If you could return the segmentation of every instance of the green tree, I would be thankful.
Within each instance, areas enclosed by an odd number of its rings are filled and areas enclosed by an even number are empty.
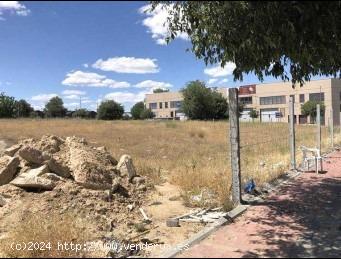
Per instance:
[[[206,87],[205,83],[198,80],[192,81],[186,84],[185,88],[181,89],[184,99],[181,109],[181,111],[185,113],[188,118],[200,120],[219,119],[228,118],[228,104],[226,99],[219,93],[211,89]]]
[[[64,117],[67,111],[67,110],[64,106],[63,101],[60,97],[56,96],[56,97],[51,98],[47,104],[46,103],[44,111],[46,116],[49,117],[55,118],[56,117]]]
[[[88,113],[87,109],[83,109],[85,108],[81,109],[77,109],[73,112],[72,117],[77,118],[89,118],[89,111]]]
[[[291,79],[292,83],[298,82],[302,84],[314,75],[341,76],[341,28],[340,24],[341,18],[341,1],[336,1],[151,1],[152,9],[156,8],[160,3],[168,12],[168,42],[176,37],[181,31],[188,34],[192,44],[192,52],[200,59],[204,59],[206,64],[213,64],[217,63],[224,67],[229,62],[233,62],[236,66],[233,72],[234,80],[243,80],[243,73],[254,72],[260,80],[269,75],[287,81]]]
[[[228,118],[228,103],[226,99],[226,98],[223,97],[222,94],[218,93],[219,92],[212,91],[213,103],[214,109],[213,107],[214,119],[223,119]]]
[[[103,120],[112,120],[121,119],[123,115],[124,111],[124,109],[122,105],[112,100],[102,101],[98,108],[97,113],[97,118]]]
[[[169,92],[169,89],[157,88],[153,90],[153,93],[158,93]]]
[[[0,118],[12,118],[16,116],[16,102],[14,97],[11,97],[4,94],[6,93],[1,92],[0,95]]]
[[[134,119],[136,120],[141,119],[141,114],[145,109],[144,102],[139,102],[135,104],[131,109],[131,114],[133,118]]]
[[[254,119],[258,118],[258,113],[255,109],[251,109],[249,113],[249,115],[252,119],[253,122],[254,120]]]
[[[31,112],[35,111],[34,110],[28,102],[22,99],[16,103],[17,115],[19,117],[30,117]]]
[[[315,101],[310,101],[310,100],[308,101],[302,105],[301,109],[302,115],[309,116],[314,121],[315,121],[317,114],[317,104],[320,104],[320,109],[321,115],[323,118],[325,111],[325,106],[323,102]]]
[[[141,112],[140,117],[140,118],[144,120],[145,119],[150,119],[154,118],[155,115],[154,114],[151,109],[145,109]]]
[[[198,80],[194,81],[187,83],[184,89],[181,90],[184,98],[182,106],[182,110],[188,118],[193,119],[201,120],[212,119],[214,118],[214,105],[213,96],[210,89],[206,87],[205,83]]]

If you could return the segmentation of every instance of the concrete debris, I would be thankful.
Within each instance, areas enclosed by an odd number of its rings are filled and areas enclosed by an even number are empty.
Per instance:
[[[7,155],[0,157],[0,186],[3,185],[7,184],[12,180],[15,175],[17,171],[17,167],[18,167],[20,162],[18,157],[11,157]]]
[[[60,215],[66,215],[70,213],[75,213],[87,219],[91,224],[89,224],[95,240],[102,240],[103,236],[116,234],[128,238],[132,237],[124,235],[131,229],[126,223],[141,221],[141,212],[143,216],[143,225],[151,222],[143,209],[138,210],[148,199],[150,180],[137,175],[132,159],[129,155],[125,155],[120,158],[120,163],[103,147],[96,148],[90,145],[84,138],[72,137],[62,138],[50,135],[37,139],[25,139],[6,150],[6,154],[0,155],[0,219],[20,210],[25,216],[22,206],[32,213],[41,212],[45,215],[55,214]],[[128,256],[123,251],[122,255]],[[133,229],[131,234],[137,231]],[[115,226],[119,229],[118,233]],[[0,226],[3,231],[3,225]]]
[[[39,150],[34,147],[30,146],[25,146],[19,150],[19,156],[23,159],[27,161],[29,163],[39,165],[43,164],[43,163],[51,158],[48,154],[43,152]]]
[[[147,215],[146,215],[145,211],[141,208],[139,209],[143,217],[145,222],[151,222],[151,221]]]
[[[141,177],[135,177],[137,174],[130,155],[123,155],[120,159],[119,164],[111,155],[104,146],[95,148],[89,145],[85,139],[72,136],[65,139],[51,135],[47,135],[38,140],[32,139],[25,139],[5,151],[6,155],[0,157],[0,185],[8,184],[10,181],[14,186],[19,186],[25,189],[32,188],[47,190],[52,190],[56,182],[63,180],[69,179],[86,188],[96,190],[110,190],[112,194],[120,189],[122,179],[127,179],[129,183],[135,178],[134,182],[137,186],[136,189],[140,191],[146,191],[145,179]]]
[[[1,207],[5,206],[7,202],[6,201],[1,195],[0,198],[0,207]]]
[[[166,223],[167,227],[180,227],[179,220],[179,219],[174,218],[171,218],[167,219]]]
[[[13,146],[8,148],[4,151],[4,154],[9,156],[13,157],[16,153],[21,147],[23,145],[19,144],[17,144]]]
[[[54,182],[51,180],[38,176],[36,176],[32,174],[23,174],[14,179],[11,183],[13,185],[22,188],[26,190],[39,190],[37,191],[44,190],[48,190],[48,191],[52,190],[55,186]]]
[[[119,170],[121,176],[123,177],[127,176],[130,181],[136,176],[136,171],[132,161],[132,158],[128,155],[122,155],[117,165],[117,170]]]
[[[65,178],[69,178],[71,175],[69,167],[64,163],[63,162],[60,158],[55,156],[56,157],[52,157],[48,162],[49,170],[50,168],[51,172],[55,173],[55,174]]]
[[[222,208],[216,208],[214,209],[210,209],[198,210],[194,212],[192,212],[176,218],[173,219],[178,220],[181,222],[201,223],[213,223],[215,222],[221,218],[228,216],[227,212],[222,211]]]

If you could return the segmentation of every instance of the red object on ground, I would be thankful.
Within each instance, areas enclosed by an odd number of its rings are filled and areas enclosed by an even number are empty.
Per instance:
[[[318,175],[312,172],[305,172],[280,187],[278,191],[268,196],[262,204],[252,206],[232,224],[223,227],[206,239],[182,253],[179,257],[202,257],[206,258],[213,257],[223,258],[238,257],[331,257],[341,258],[341,152],[334,152],[324,162],[326,172]]]

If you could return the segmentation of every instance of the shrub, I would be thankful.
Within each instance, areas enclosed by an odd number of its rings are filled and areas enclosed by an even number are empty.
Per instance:
[[[16,109],[16,102],[14,97],[6,96],[5,93],[1,93],[0,96],[0,118],[10,118],[15,117]]]
[[[76,110],[72,113],[72,117],[77,118],[89,118],[89,112],[85,109],[78,109]]]
[[[114,120],[121,119],[124,113],[124,109],[122,105],[112,100],[106,100],[108,101],[104,101],[99,105],[97,113],[97,118],[103,120]]]
[[[145,109],[141,112],[140,117],[142,119],[150,119],[154,118],[155,115],[154,114],[151,109]]]
[[[54,117],[52,118],[59,117],[64,117],[67,111],[67,110],[64,106],[62,99],[60,97],[56,96],[56,97],[51,98],[47,104],[46,103],[44,111],[47,117]]]
[[[134,119],[139,120],[137,119],[141,119],[141,114],[145,109],[144,104],[143,102],[139,102],[135,104],[131,109],[131,114],[133,118]]]

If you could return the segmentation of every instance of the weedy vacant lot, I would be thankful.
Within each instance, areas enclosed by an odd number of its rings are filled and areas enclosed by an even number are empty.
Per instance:
[[[230,190],[230,179],[229,126],[227,121],[212,122],[196,121],[108,121],[86,120],[37,120],[23,119],[21,120],[0,120],[0,139],[5,140],[10,144],[24,138],[39,138],[43,135],[50,134],[61,136],[77,136],[84,137],[95,145],[107,147],[115,158],[125,154],[130,154],[133,158],[139,174],[149,177],[157,184],[165,180],[179,186],[182,191],[182,197],[187,205],[203,205],[207,202],[229,207],[228,197]],[[258,186],[277,177],[287,169],[289,164],[289,140],[288,125],[281,123],[241,123],[241,158],[243,182],[253,178]],[[311,147],[316,145],[316,126],[310,125],[296,127],[296,146],[305,145]],[[324,152],[330,145],[328,128],[322,127],[322,140]],[[207,195],[206,199],[190,199],[195,195]],[[335,135],[335,143],[339,142],[339,134]],[[298,162],[301,154],[297,149]],[[336,134],[340,131],[335,129]]]

